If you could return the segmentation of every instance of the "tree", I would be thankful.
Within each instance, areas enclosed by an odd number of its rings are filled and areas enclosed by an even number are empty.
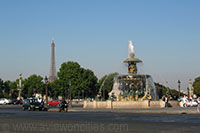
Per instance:
[[[48,84],[48,88],[51,98],[52,96],[55,100],[59,95],[63,95],[64,93],[63,94],[64,89],[62,89],[62,85],[60,81],[61,80],[55,80],[55,81]]]
[[[24,87],[22,91],[23,92],[23,96],[25,97],[29,97],[33,96],[34,93],[39,93],[44,94],[45,85],[43,81],[43,78],[42,77],[38,75],[38,76],[35,74],[32,75],[28,77],[28,78],[23,81]]]
[[[168,88],[158,83],[154,83],[157,91],[157,93],[159,97],[160,100],[164,95],[167,95],[168,89]]]
[[[4,97],[3,96],[4,84],[4,83],[2,79],[0,79],[0,98]]]
[[[17,85],[18,79],[17,80],[10,83],[11,95],[12,99],[17,99],[18,95]]]
[[[168,88],[166,86],[162,85],[159,83],[155,83],[155,86],[157,90],[157,93],[160,99],[165,95],[168,96],[166,95],[171,95],[173,99],[174,98],[178,98],[179,94],[179,92],[177,90]]]
[[[114,73],[112,73],[108,75],[103,76],[99,81],[100,86],[101,84],[100,90],[101,88],[100,92],[101,91],[103,98],[104,96],[106,100],[108,97],[108,93],[112,90],[114,82],[114,77],[118,75],[120,75],[116,72]]]
[[[12,81],[14,82],[9,81],[9,80],[4,82],[4,81],[0,79],[0,98],[9,98],[14,99],[12,98],[16,99],[18,95],[17,85],[17,81]],[[11,92],[11,96],[9,95]]]
[[[81,68],[79,64],[76,62],[68,61],[70,62],[66,62],[61,65],[60,70],[58,73],[59,81],[56,82],[57,86],[56,88],[58,92],[58,87],[60,92],[64,97],[65,92],[67,91],[69,95],[70,90],[71,92],[72,98],[77,98],[82,94],[84,93],[84,96],[87,97],[95,97],[96,93],[97,95],[98,87],[98,82],[97,84],[98,79],[97,78],[91,70],[87,69]],[[54,88],[53,90],[55,90]]]
[[[88,96],[95,97],[97,95],[99,86],[97,82],[98,82],[98,80],[96,76],[94,75],[93,71],[92,71],[88,69],[83,69],[82,67],[81,79],[80,77],[81,81],[81,82],[78,87],[79,88],[78,92],[75,92],[80,96],[81,93],[85,93],[86,97],[90,97]]]
[[[76,62],[68,61],[70,62],[63,63],[60,68],[60,71],[58,73],[59,81],[58,83],[60,87],[60,91],[63,96],[64,94],[64,92],[67,91],[69,92],[69,89],[70,87],[73,92],[72,95],[76,95],[74,94],[76,91],[78,83],[79,85],[80,75],[80,65]],[[75,92],[74,90],[75,88]]]
[[[7,98],[11,97],[9,95],[11,91],[10,85],[11,81],[7,80],[9,81],[5,81],[3,84],[4,88],[3,86],[3,97]]]
[[[1,78],[0,80],[0,97],[7,98],[9,98],[9,93],[11,92],[10,85],[11,82],[10,81],[6,81],[4,82]]]
[[[198,78],[195,78],[195,80],[193,84],[194,92],[194,94],[200,95],[200,77],[196,77]]]

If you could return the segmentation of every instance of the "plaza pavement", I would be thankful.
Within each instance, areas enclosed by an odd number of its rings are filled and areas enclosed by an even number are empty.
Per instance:
[[[200,113],[197,112],[197,108],[195,107],[185,107],[187,108],[178,107],[160,108],[144,108],[124,109],[126,108],[120,109],[113,109],[99,108],[93,109],[95,108],[83,108],[82,105],[77,105],[79,106],[74,105],[73,107],[68,109],[68,112],[102,112],[124,113],[134,113],[143,114],[141,113],[148,114],[199,114],[200,116]],[[19,110],[23,109],[21,107],[21,105],[0,105],[0,113],[3,110],[15,110],[15,109]],[[48,111],[53,112],[57,112],[59,111],[58,107],[50,107]]]
[[[200,114],[200,113],[198,113],[196,107],[188,107],[184,108],[180,107],[162,108],[147,108],[143,109],[145,108],[135,109],[136,108],[132,109],[102,109],[98,108],[94,109],[95,108],[89,108],[73,107],[68,109],[68,112],[105,112],[122,113],[144,113],[159,114]],[[54,112],[58,111],[58,108],[50,108],[49,111],[56,111]]]

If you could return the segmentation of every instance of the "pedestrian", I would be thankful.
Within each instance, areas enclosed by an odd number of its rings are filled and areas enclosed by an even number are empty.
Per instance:
[[[164,100],[165,104],[165,108],[169,107],[168,106],[168,98],[169,97],[165,96],[165,102]]]
[[[182,100],[183,100],[183,107],[187,107],[187,99],[185,95],[184,96]]]
[[[163,103],[165,100],[165,94],[162,98]]]
[[[44,99],[42,97],[41,102],[42,103],[40,104],[45,105]]]
[[[150,108],[150,102],[152,98],[152,97],[148,92],[147,96],[148,100],[148,105]]]
[[[40,104],[42,101],[42,100],[39,96],[38,101]]]
[[[63,99],[59,105],[59,112],[63,111],[67,112],[68,110],[68,104],[64,98]]]
[[[172,100],[173,100],[172,96],[170,95],[169,99]]]
[[[197,100],[197,112],[200,112],[200,97],[198,97]]]
[[[193,105],[192,97],[189,97],[189,100],[188,100],[190,104],[190,107],[194,106]]]

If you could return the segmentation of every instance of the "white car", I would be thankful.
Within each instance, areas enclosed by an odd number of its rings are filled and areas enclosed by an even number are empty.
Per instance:
[[[7,104],[11,103],[11,100],[5,98],[1,98],[0,100],[0,104]]]

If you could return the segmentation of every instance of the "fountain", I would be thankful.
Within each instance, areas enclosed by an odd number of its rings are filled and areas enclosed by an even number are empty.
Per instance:
[[[129,64],[128,65],[128,74],[120,75],[116,75],[118,76],[114,77],[114,82],[112,90],[109,94],[109,99],[106,101],[95,101],[97,100],[91,101],[84,101],[84,108],[150,108],[148,107],[155,108],[160,108],[164,107],[164,102],[161,100],[159,100],[153,80],[151,76],[146,74],[138,74],[137,64],[143,62],[139,59],[135,58],[135,54],[134,47],[131,40],[130,42],[129,40],[129,47],[128,49],[129,53],[129,57],[122,62]],[[177,102],[172,102],[173,106],[178,106]],[[151,100],[148,98],[151,97]]]
[[[152,100],[156,100],[160,99],[158,98],[152,77],[149,75],[141,75],[137,74],[137,64],[143,62],[139,59],[135,58],[134,46],[133,45],[131,39],[129,42],[129,50],[128,48],[129,54],[129,58],[128,58],[123,62],[128,64],[128,75],[119,75],[115,78],[113,88],[109,95],[112,99],[119,101],[140,101],[147,100],[148,96],[151,95],[152,99]]]

